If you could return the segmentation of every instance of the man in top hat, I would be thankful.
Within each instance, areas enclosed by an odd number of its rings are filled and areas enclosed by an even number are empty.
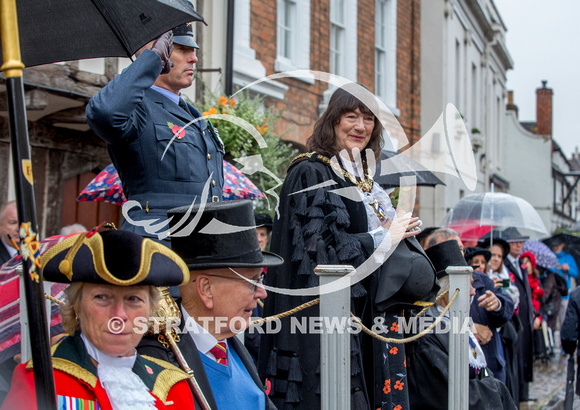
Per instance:
[[[191,272],[191,282],[180,288],[181,333],[178,345],[187,363],[193,370],[202,392],[212,409],[235,407],[245,409],[257,409],[274,408],[268,398],[251,357],[242,343],[235,335],[248,327],[252,313],[259,299],[264,299],[267,295],[262,285],[264,267],[281,265],[284,260],[276,254],[261,251],[258,242],[251,201],[244,200],[205,204],[195,207],[186,218],[193,226],[193,232],[185,235],[177,230],[171,237],[172,249],[183,258]],[[158,342],[156,337],[143,339],[138,351],[143,354],[156,357],[179,365],[173,353]],[[188,207],[180,207],[168,211],[172,228],[188,213]]]
[[[191,86],[194,78],[194,66],[198,60],[195,53],[199,46],[194,40],[192,22],[176,27],[145,46],[137,53],[138,57],[123,73],[117,76],[89,101],[86,111],[87,121],[96,135],[105,140],[109,154],[119,173],[125,195],[130,205],[122,228],[145,236],[160,239],[166,238],[166,225],[151,227],[154,222],[165,221],[168,209],[208,201],[218,201],[222,199],[223,176],[223,144],[212,125],[205,121],[198,110],[182,98],[181,90]],[[208,189],[204,197],[204,186]]]
[[[520,322],[520,329],[518,329],[519,367],[518,371],[519,375],[519,396],[520,402],[525,401],[533,401],[536,399],[529,396],[529,384],[533,379],[533,345],[534,347],[533,334],[534,310],[531,297],[531,291],[526,271],[521,268],[521,263],[519,258],[523,251],[523,244],[529,237],[522,234],[514,227],[510,227],[501,232],[500,236],[510,244],[510,251],[504,261],[505,266],[515,279],[515,283],[520,295],[519,309],[517,315]]]

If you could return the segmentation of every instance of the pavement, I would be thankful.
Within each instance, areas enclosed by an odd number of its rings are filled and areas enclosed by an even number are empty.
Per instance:
[[[568,357],[557,353],[546,361],[536,360],[534,364],[534,382],[530,383],[529,395],[535,397],[539,400],[533,402],[524,402],[520,403],[520,410],[563,410],[564,406],[566,375]],[[580,396],[575,394],[573,410],[580,410]]]

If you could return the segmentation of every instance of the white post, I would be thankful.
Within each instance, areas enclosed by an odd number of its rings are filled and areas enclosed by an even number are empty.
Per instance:
[[[335,292],[320,295],[320,312],[322,332],[321,337],[321,367],[320,371],[321,403],[322,410],[350,410],[351,395],[350,380],[351,369],[350,362],[350,334],[347,330],[347,322],[350,315],[350,286]],[[321,286],[338,279],[354,271],[353,266],[343,265],[319,265],[313,270],[319,277]],[[338,319],[339,324],[330,331],[326,323],[338,322],[334,318]]]
[[[459,290],[457,297],[451,306],[449,311],[450,325],[449,350],[448,410],[461,410],[468,409],[469,405],[469,391],[468,387],[469,377],[469,361],[468,357],[469,351],[469,335],[468,331],[470,324],[469,315],[471,275],[473,268],[466,266],[452,266],[445,269],[449,277],[449,298],[451,299],[458,288]]]

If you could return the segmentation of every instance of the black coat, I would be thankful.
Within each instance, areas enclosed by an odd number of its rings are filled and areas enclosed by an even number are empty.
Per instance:
[[[519,371],[519,380],[520,384],[533,381],[533,349],[534,345],[533,332],[534,310],[531,297],[531,291],[527,276],[527,272],[524,272],[524,281],[520,277],[516,269],[506,256],[504,261],[506,268],[515,276],[515,284],[518,289],[520,296],[519,309],[517,314],[521,326],[518,330]]]
[[[181,332],[178,346],[185,359],[186,363],[191,368],[203,394],[213,410],[217,410],[217,405],[214,398],[209,381],[206,374],[200,354],[192,338],[187,332],[182,332],[185,324],[183,321],[180,325]],[[180,364],[170,347],[165,347],[158,341],[157,336],[145,336],[137,347],[138,353],[145,356],[149,356],[164,360],[181,368]],[[237,337],[233,337],[227,340],[230,345],[237,353],[253,380],[260,389],[264,391],[264,385],[260,380],[254,362],[246,349]],[[266,410],[275,410],[276,408],[266,395]],[[195,409],[203,408],[194,393]]]
[[[449,374],[448,370],[449,356],[449,333],[430,333],[413,342],[409,343],[407,347],[407,364],[410,402],[411,408],[419,410],[434,409],[448,410],[448,382]],[[517,409],[505,385],[500,381],[488,375],[485,369],[478,375],[470,373],[469,388],[469,409],[476,409],[496,410],[501,409]],[[427,314],[433,317],[437,317],[437,311],[431,308]]]
[[[313,271],[317,264],[338,264],[359,267],[374,251],[373,237],[368,233],[367,215],[363,203],[339,194],[340,190],[356,189],[351,182],[338,176],[331,167],[318,159],[316,153],[308,159],[294,164],[289,170],[280,195],[280,217],[274,223],[270,250],[285,258],[285,265],[268,269],[266,283],[271,286],[294,289],[316,287],[319,279]],[[272,386],[270,397],[279,408],[291,403],[294,409],[320,409],[320,334],[291,333],[290,320],[319,316],[319,306],[313,306],[281,321],[281,330],[275,334],[263,334],[258,365],[261,377],[268,379]],[[438,291],[433,266],[416,241],[412,239],[401,242],[391,257],[377,270],[368,273],[366,278],[351,286],[351,311],[370,328],[375,318],[391,319],[392,312],[399,312],[406,305],[422,298],[429,298]],[[385,374],[405,376],[393,368],[397,359],[388,355],[392,347],[379,342],[363,333],[351,334],[351,409],[377,408],[390,399],[384,397]],[[264,316],[281,313],[315,298],[315,296],[291,296],[271,292],[265,301]],[[396,350],[403,358],[405,346],[399,344]],[[402,405],[406,407],[407,397],[401,397]],[[391,395],[406,394],[392,389]],[[390,403],[383,406],[391,408]]]
[[[11,257],[3,242],[2,243],[0,238],[0,266],[7,262],[7,261],[11,259]]]
[[[490,328],[493,336],[487,344],[481,346],[486,358],[487,366],[493,373],[495,377],[505,383],[506,377],[504,367],[506,363],[502,346],[501,338],[496,329],[503,326],[512,317],[514,310],[514,302],[510,297],[502,293],[500,288],[495,288],[494,283],[486,274],[474,270],[473,275],[474,280],[473,285],[476,294],[470,308],[470,315],[475,323],[484,325]],[[488,311],[478,305],[477,299],[484,294],[488,290],[492,290],[501,303],[501,308],[498,312],[492,311]]]

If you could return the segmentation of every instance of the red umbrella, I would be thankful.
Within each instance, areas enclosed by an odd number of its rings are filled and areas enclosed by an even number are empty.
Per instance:
[[[17,255],[0,267],[0,363],[19,353],[21,336],[20,307],[19,299],[20,297],[20,278],[17,272],[17,268],[22,267],[21,256]],[[40,242],[40,255],[44,254],[50,247],[73,235],[64,236],[59,235],[50,237]],[[69,285],[60,283],[53,283],[51,286],[51,296],[61,300],[63,299],[63,291]],[[51,308],[51,318],[50,327],[60,323],[61,319],[58,311],[59,307],[56,303],[52,303]]]
[[[456,231],[460,237],[462,241],[479,241],[480,238],[492,230],[493,226],[491,225],[480,225],[479,221],[468,220],[460,223],[454,224],[446,227]]]
[[[97,175],[82,191],[76,201],[99,201],[108,202],[120,206],[127,200],[123,192],[122,184],[117,171],[113,164],[110,164]],[[223,163],[224,175],[223,200],[248,199],[253,199],[257,197],[265,197],[255,185],[250,181],[251,180],[230,163],[224,160]]]

